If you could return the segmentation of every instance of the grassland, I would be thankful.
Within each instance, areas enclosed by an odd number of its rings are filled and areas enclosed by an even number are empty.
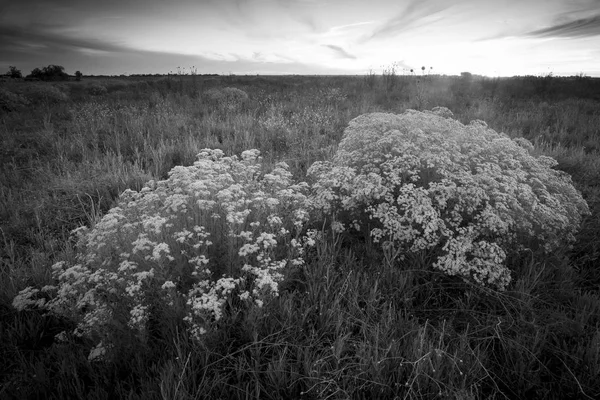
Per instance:
[[[108,399],[301,398],[310,399],[435,398],[464,399],[600,398],[600,223],[600,81],[588,78],[531,77],[500,79],[470,77],[406,76],[389,75],[358,77],[235,77],[101,78],[59,83],[7,81],[0,86],[0,393],[2,399]],[[72,326],[72,322],[36,311],[15,311],[11,300],[25,287],[51,284],[51,266],[74,250],[70,230],[97,222],[127,187],[138,191],[149,179],[164,179],[175,165],[191,165],[202,148],[218,148],[231,155],[253,148],[260,149],[266,165],[287,161],[296,180],[304,180],[312,162],[331,159],[350,119],[374,111],[399,113],[407,109],[429,109],[435,106],[448,107],[463,124],[478,118],[497,131],[529,139],[538,150],[558,160],[558,168],[570,174],[592,210],[580,229],[575,246],[547,255],[534,254],[511,267],[515,278],[507,291],[499,292],[440,277],[440,272],[386,268],[346,243],[326,240],[284,284],[280,296],[257,312],[232,319],[198,345],[174,323],[165,322],[153,342],[126,341],[119,357],[108,362],[88,361],[91,344],[84,340],[61,343],[54,336]],[[235,87],[249,95],[243,102],[223,102],[210,94],[223,87]]]

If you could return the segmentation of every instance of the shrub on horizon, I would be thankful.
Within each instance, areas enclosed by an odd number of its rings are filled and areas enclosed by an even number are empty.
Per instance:
[[[236,156],[225,157],[221,150],[204,149],[198,156],[198,160],[190,167],[177,166],[170,171],[168,179],[157,182],[150,181],[140,192],[128,190],[121,195],[116,206],[91,228],[82,227],[77,230],[77,255],[73,260],[60,262],[53,266],[53,276],[57,283],[40,289],[28,287],[15,297],[12,305],[19,310],[36,307],[76,321],[78,327],[71,333],[93,339],[97,345],[90,353],[90,359],[100,356],[115,342],[115,332],[126,330],[134,333],[143,341],[147,339],[152,322],[175,318],[186,325],[192,337],[198,340],[207,332],[218,328],[221,319],[227,312],[246,311],[259,306],[277,294],[285,267],[303,264],[304,238],[300,235],[308,216],[306,191],[309,186],[305,183],[294,184],[286,163],[278,163],[271,172],[264,173],[258,150],[243,151],[240,160]]]
[[[452,275],[502,290],[506,288],[511,279],[506,257],[527,249],[539,249],[548,252],[573,241],[583,215],[589,213],[586,203],[566,173],[552,169],[557,163],[551,157],[530,155],[533,145],[524,139],[514,140],[487,127],[486,123],[478,120],[465,125],[453,119],[450,110],[438,106],[432,111],[419,112],[411,109],[399,115],[380,113],[364,114],[349,122],[333,162],[315,162],[307,173],[314,179],[312,205],[325,218],[329,218],[334,231],[365,230],[374,242],[380,243],[383,257],[389,263],[429,260],[427,265]]]

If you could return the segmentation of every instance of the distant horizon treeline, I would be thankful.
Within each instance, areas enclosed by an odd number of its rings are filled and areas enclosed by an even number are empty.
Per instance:
[[[74,77],[78,82],[84,75],[79,70],[73,75],[68,74],[63,66],[53,64],[40,68],[36,67],[28,75],[24,76],[21,71],[14,66],[9,66],[9,70],[4,75],[5,77],[29,80],[53,81],[68,80]],[[193,72],[189,74],[181,71],[177,72],[171,71],[167,73],[152,73],[114,74],[90,74],[85,76],[91,78],[137,77],[158,77],[181,76],[191,75],[204,77],[233,76],[239,75],[248,76],[258,75],[271,76],[267,74],[229,74],[207,73],[201,74]],[[522,75],[490,77],[465,71],[457,75],[433,74],[439,76],[456,76],[465,79],[481,78],[504,79],[518,78],[563,79],[600,79],[600,77],[592,77],[581,73],[574,75],[567,76],[555,75],[552,73],[545,75]],[[304,74],[282,74],[293,76],[301,76]],[[410,76],[420,77],[411,71]],[[374,75],[372,70],[364,75]],[[383,75],[386,75],[390,71],[384,70]],[[393,75],[400,75],[395,70]],[[322,75],[320,74],[305,74],[308,75]]]
[[[76,71],[74,75],[71,75],[65,72],[65,68],[63,66],[51,64],[45,67],[33,69],[30,74],[23,76],[23,73],[15,66],[9,66],[9,70],[3,75],[10,78],[32,80],[53,81],[68,80],[74,76],[79,81],[83,75],[80,71]],[[169,72],[165,74],[153,73],[155,74],[131,74],[109,75],[85,75],[88,77],[157,77],[184,75],[186,74]],[[193,74],[200,76],[220,76],[220,74],[212,73],[210,74]]]

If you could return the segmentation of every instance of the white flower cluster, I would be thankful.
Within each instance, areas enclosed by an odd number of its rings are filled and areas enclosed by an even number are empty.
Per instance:
[[[489,128],[483,121],[473,121],[467,126],[453,119],[449,110],[438,106],[434,111],[421,112],[409,110],[400,115],[376,113],[359,116],[349,123],[333,161],[313,163],[308,173],[314,179],[312,204],[323,216],[332,218],[332,229],[367,229],[374,242],[381,243],[384,257],[389,263],[412,256],[427,255],[436,269],[503,290],[510,281],[510,272],[505,262],[509,253],[529,248],[539,248],[549,251],[573,240],[583,215],[589,212],[587,205],[567,174],[551,169],[557,163],[547,156],[535,157],[528,152],[534,147],[524,139],[514,140]]]
[[[56,285],[40,289],[26,288],[13,300],[15,308],[39,307],[80,321],[76,333],[90,336],[109,344],[107,333],[116,324],[134,329],[144,338],[148,321],[158,300],[166,311],[177,316],[177,311],[188,324],[193,335],[197,337],[214,327],[223,316],[225,304],[235,297],[246,307],[259,306],[273,296],[277,296],[283,268],[289,265],[302,265],[305,239],[300,235],[308,218],[307,183],[294,184],[286,163],[279,163],[269,172],[264,173],[258,149],[245,151],[238,157],[225,157],[221,150],[204,149],[192,167],[174,167],[165,181],[151,181],[139,192],[128,190],[121,195],[118,206],[110,210],[92,229],[82,228],[76,229],[78,254],[75,262],[60,262],[53,266]]]

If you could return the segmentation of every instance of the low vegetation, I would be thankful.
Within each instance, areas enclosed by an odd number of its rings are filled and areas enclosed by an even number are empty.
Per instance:
[[[59,82],[4,81],[0,88],[0,335],[0,399],[33,399],[353,398],[543,399],[600,397],[600,166],[600,112],[597,81],[586,77],[489,79],[473,76],[400,76],[388,71],[384,76],[350,77],[168,77],[92,78]]]

